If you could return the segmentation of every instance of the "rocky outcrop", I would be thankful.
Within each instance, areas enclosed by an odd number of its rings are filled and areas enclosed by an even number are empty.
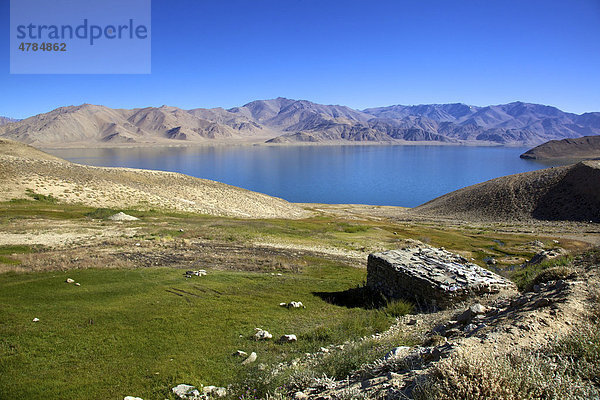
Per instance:
[[[474,264],[468,262],[460,256],[441,249],[421,247],[415,247],[399,250],[393,250],[369,255],[367,269],[367,287],[380,292],[389,298],[407,298],[422,306],[437,308],[444,308],[474,296],[490,293],[496,293],[504,289],[515,289],[514,284],[498,275]]]

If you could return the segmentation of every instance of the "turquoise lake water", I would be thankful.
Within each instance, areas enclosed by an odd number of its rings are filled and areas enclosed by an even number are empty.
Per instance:
[[[214,180],[279,197],[293,202],[352,203],[414,207],[441,195],[463,187],[505,175],[545,168],[543,163],[518,158],[527,148],[502,147],[440,146],[241,146],[108,149],[88,149],[48,150],[53,154],[77,163],[99,166],[131,167],[179,172],[197,177]]]

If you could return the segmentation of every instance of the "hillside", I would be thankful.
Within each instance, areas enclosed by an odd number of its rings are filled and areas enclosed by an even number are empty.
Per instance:
[[[18,198],[26,198],[33,193],[50,196],[66,203],[83,203],[91,207],[127,208],[132,207],[167,209],[246,218],[298,218],[308,214],[302,208],[277,198],[212,181],[169,172],[120,168],[104,168],[85,166],[68,162],[22,144],[0,139],[0,201],[6,201]]]
[[[0,116],[0,126],[3,125],[8,124],[14,122],[18,121],[17,120],[12,118]]]
[[[254,101],[240,107],[186,110],[167,106],[127,110],[87,104],[59,108],[50,112],[0,126],[0,137],[40,146],[110,146],[148,144],[236,143],[243,142],[264,143],[328,143],[332,142],[351,143],[365,142],[376,143],[434,142],[472,144],[535,145],[551,140],[600,134],[600,113],[573,114],[564,112],[554,107],[519,102],[483,107],[460,104],[436,104],[412,106],[397,105],[386,107],[357,110],[342,105],[323,105],[304,100],[280,98]]]
[[[550,141],[535,147],[522,154],[520,157],[524,159],[536,159],[541,160],[564,159],[575,160],[596,159],[600,158],[600,136],[586,136],[580,138],[557,140]]]
[[[600,161],[585,161],[577,164],[512,175],[498,178],[449,193],[415,208],[411,212],[418,215],[432,215],[474,221],[504,221],[537,219],[539,220],[600,221]]]

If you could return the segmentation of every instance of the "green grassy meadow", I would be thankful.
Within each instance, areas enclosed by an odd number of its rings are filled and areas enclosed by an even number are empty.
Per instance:
[[[364,266],[315,256],[284,259],[294,264],[294,268],[261,267],[236,270],[220,268],[216,265],[198,265],[209,271],[206,277],[184,278],[182,269],[161,266],[142,268],[104,268],[111,265],[92,265],[66,271],[54,266],[38,272],[28,272],[26,263],[20,266],[24,256],[44,256],[44,245],[29,246],[0,246],[0,266],[4,272],[0,274],[0,399],[121,399],[127,395],[138,396],[146,400],[172,398],[169,389],[180,383],[196,385],[238,386],[262,364],[269,365],[298,358],[323,346],[341,343],[387,329],[398,315],[410,311],[410,306],[394,304],[379,309],[351,308],[327,303],[317,292],[343,292],[360,286],[367,278]],[[124,211],[141,219],[126,225],[138,229],[135,236],[121,239],[124,244],[180,242],[182,247],[194,240],[233,243],[250,247],[254,241],[320,246],[364,252],[396,248],[405,239],[415,239],[470,255],[482,266],[484,257],[530,257],[533,253],[526,245],[532,236],[503,234],[477,228],[449,229],[417,223],[407,224],[386,221],[346,220],[331,216],[319,216],[303,220],[246,220],[149,210],[99,210],[77,205],[64,205],[42,198],[0,204],[0,229],[9,232],[20,231],[23,224],[32,223],[44,226],[76,225],[101,227],[115,224],[105,219],[111,214]],[[242,360],[231,355],[237,350],[258,353],[258,361],[250,366],[240,366]],[[256,326],[273,333],[274,341],[256,342],[253,337]],[[279,307],[279,302],[302,301],[307,309],[290,309]],[[274,340],[285,334],[298,335],[297,343],[279,344]],[[342,374],[346,371],[324,366],[323,373]],[[73,279],[82,286],[64,283],[67,278]],[[359,354],[371,354],[370,349],[361,349]],[[351,363],[359,362],[361,356],[355,356]]]

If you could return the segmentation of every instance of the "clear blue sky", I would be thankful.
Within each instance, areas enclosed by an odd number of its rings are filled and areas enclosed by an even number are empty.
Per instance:
[[[2,61],[0,72],[0,115],[22,118],[65,105],[91,103],[123,108],[170,105],[186,108],[241,105],[252,100],[282,96],[328,104],[342,104],[357,108],[402,104],[461,102],[477,105],[499,104],[517,100],[553,105],[570,112],[600,111],[600,0],[531,1],[527,0],[388,0],[342,0],[152,0],[152,75],[10,75],[8,28],[3,29],[0,38]],[[9,0],[0,0],[0,25],[7,28],[9,21]]]

